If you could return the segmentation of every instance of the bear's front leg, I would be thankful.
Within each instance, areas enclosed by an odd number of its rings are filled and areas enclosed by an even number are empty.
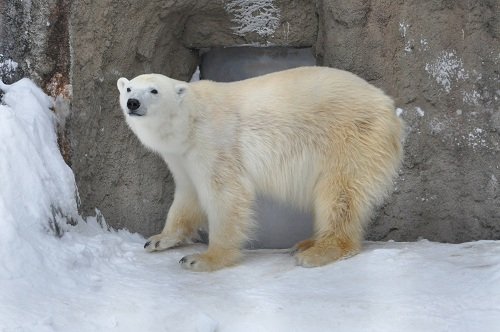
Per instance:
[[[207,201],[207,208],[209,231],[209,245],[207,251],[203,253],[190,255],[183,257],[179,262],[183,268],[194,271],[212,271],[233,265],[238,261],[241,256],[241,249],[248,237],[253,225],[252,212],[253,192],[240,184],[229,181],[215,191]]]
[[[149,252],[159,251],[175,247],[187,243],[191,243],[194,239],[198,238],[198,229],[202,226],[206,219],[205,215],[202,211],[196,199],[196,194],[194,193],[176,191],[174,200],[169,210],[166,222],[164,228],[161,233],[153,236],[148,239],[144,246],[145,250]]]

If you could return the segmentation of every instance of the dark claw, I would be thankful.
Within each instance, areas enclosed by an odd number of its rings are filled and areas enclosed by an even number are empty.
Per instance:
[[[181,264],[183,264],[187,262],[187,258],[186,257],[182,257],[184,258],[180,258],[182,259],[178,262]]]
[[[151,241],[149,241],[145,243],[144,248],[147,248],[151,243]]]
[[[157,249],[159,247],[160,243],[160,241],[157,241],[155,244],[155,249]]]

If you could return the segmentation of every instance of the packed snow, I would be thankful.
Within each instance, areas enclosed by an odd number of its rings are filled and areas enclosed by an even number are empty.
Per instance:
[[[54,127],[55,119],[50,109],[53,101],[30,81],[25,79],[9,86],[0,84],[0,89],[5,92],[0,109],[0,283],[0,331],[301,331],[492,331],[500,329],[500,241],[482,241],[460,244],[439,244],[423,240],[413,243],[380,242],[366,243],[360,255],[319,268],[309,269],[295,266],[293,258],[286,251],[268,250],[248,251],[240,265],[211,273],[195,273],[182,270],[177,261],[184,255],[205,249],[203,245],[182,248],[151,254],[143,250],[144,237],[124,231],[109,230],[101,216],[84,219],[77,215],[77,200],[74,176],[59,154]],[[67,225],[69,219],[75,226]]]

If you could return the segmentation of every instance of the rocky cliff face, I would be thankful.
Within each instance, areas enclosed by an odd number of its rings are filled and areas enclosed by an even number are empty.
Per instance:
[[[394,194],[381,209],[368,231],[369,239],[411,240],[421,237],[435,240],[456,242],[482,238],[500,238],[500,201],[498,183],[500,176],[500,26],[499,19],[500,5],[497,0],[465,1],[432,0],[414,1],[321,0],[315,1],[254,0],[198,1],[162,1],[82,0],[78,1],[47,0],[34,2],[3,1],[0,5],[0,71],[3,79],[11,80],[28,75],[54,96],[60,96],[58,107],[61,118],[71,109],[60,135],[64,154],[76,174],[84,213],[92,213],[95,206],[101,210],[109,223],[117,228],[123,227],[148,235],[161,231],[173,192],[173,184],[167,169],[159,158],[144,149],[126,126],[118,105],[115,81],[122,76],[130,78],[143,72],[159,72],[178,79],[189,80],[200,60],[200,52],[216,47],[245,45],[303,47],[314,47],[318,64],[352,71],[383,89],[395,98],[399,112],[408,124],[405,162]],[[9,60],[18,64],[15,68]]]
[[[408,128],[405,163],[397,183],[397,191],[382,210],[372,226],[370,236],[375,239],[414,239],[418,237],[453,242],[474,239],[500,237],[500,201],[498,187],[500,172],[500,134],[498,125],[500,116],[500,23],[499,19],[500,6],[498,1],[320,1],[317,8],[320,20],[317,45],[319,64],[343,68],[356,73],[380,87],[394,97]]]

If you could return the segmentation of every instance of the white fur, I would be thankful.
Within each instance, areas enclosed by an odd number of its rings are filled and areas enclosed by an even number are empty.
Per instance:
[[[208,219],[210,244],[207,253],[184,258],[181,262],[184,267],[195,270],[211,270],[232,264],[237,259],[240,247],[251,233],[252,224],[251,205],[257,193],[263,193],[315,211],[316,236],[297,257],[298,263],[307,266],[316,266],[351,254],[358,250],[362,227],[369,217],[369,212],[386,194],[401,159],[401,146],[402,124],[395,114],[392,100],[380,91],[355,75],[335,69],[315,67],[304,67],[233,83],[218,83],[207,81],[185,83],[157,74],[141,75],[130,81],[124,78],[119,79],[120,101],[127,123],[144,145],[161,155],[169,166],[176,184],[175,198],[162,233],[151,238],[146,249],[153,251],[188,242],[197,228]],[[138,99],[145,114],[141,117],[128,115],[127,102],[129,98]],[[318,252],[326,258],[317,260]],[[156,89],[159,94],[152,94],[151,89]]]

